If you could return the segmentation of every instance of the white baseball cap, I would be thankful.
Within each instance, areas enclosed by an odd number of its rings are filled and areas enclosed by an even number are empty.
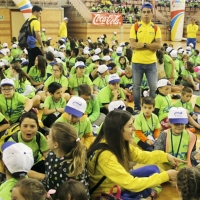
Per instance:
[[[157,88],[163,87],[168,85],[171,86],[171,84],[169,80],[165,79],[160,79],[157,83]]]
[[[184,50],[183,55],[186,55],[191,56],[192,52],[191,54],[191,51],[185,51]]]
[[[173,124],[188,124],[188,116],[186,111],[187,110],[182,107],[173,107],[171,108],[170,109],[168,115],[169,122]]]
[[[117,47],[116,52],[118,54],[122,54],[122,47]]]
[[[110,112],[117,109],[118,110],[126,110],[126,106],[122,100],[116,100],[118,101],[113,101],[109,103],[108,108],[109,112]]]
[[[1,81],[1,86],[5,85],[9,85],[14,86],[14,81],[12,79],[6,78]]]
[[[109,48],[109,52],[113,52],[113,49]]]
[[[7,65],[8,67],[9,63],[6,59],[1,59],[0,61],[4,63],[4,65]]]
[[[83,54],[85,54],[90,55],[90,51],[88,50],[83,50]]]
[[[98,48],[94,50],[94,52],[96,55],[101,53],[101,49],[99,48]]]
[[[3,62],[0,61],[0,67],[5,66]]]
[[[63,43],[63,45],[59,46],[59,49],[63,49],[62,48],[66,49],[66,47]]]
[[[98,42],[102,43],[103,40],[100,38],[99,37]]]
[[[27,49],[24,49],[23,51],[27,56],[28,54],[28,53]]]
[[[191,51],[191,47],[189,46],[187,46],[186,49],[186,51]]]
[[[50,37],[48,37],[47,40],[52,40],[52,38]]]
[[[125,45],[124,41],[123,43],[122,41],[120,44],[121,47],[124,47]]]
[[[55,57],[60,58],[62,60],[66,59],[65,58],[65,56],[63,52],[57,52]]]
[[[101,73],[101,74],[107,71],[108,70],[110,70],[110,67],[107,67],[104,63],[103,65],[99,65],[98,70],[97,68],[97,72]]]
[[[178,53],[180,54],[184,52],[184,49],[180,48],[182,49],[178,49]]]
[[[42,31],[46,31],[45,28],[42,28]]]
[[[168,53],[172,51],[174,49],[171,47],[167,47],[166,52]]]
[[[90,43],[92,43],[92,40],[90,39],[86,40]]]
[[[102,59],[102,60],[107,61],[109,61],[113,59],[111,57],[107,55],[108,56],[104,56]]]
[[[17,143],[9,141],[7,142],[6,142],[2,145],[3,157],[3,161],[10,173],[13,174],[18,172],[25,173],[29,172],[33,165],[34,165],[34,161],[33,152],[31,148],[26,145],[22,143]]]
[[[8,47],[8,44],[7,43],[3,43],[2,45],[4,48]]]
[[[85,65],[83,61],[77,61],[75,64],[75,68],[80,67],[85,67]]]
[[[100,37],[104,39],[104,35],[103,35]]]
[[[108,77],[108,83],[111,84],[115,83],[120,81],[120,76],[119,78],[118,74],[114,73],[116,74],[110,74]]]
[[[100,58],[98,55],[94,55],[93,57],[92,55],[92,61],[96,61],[101,59]]]
[[[118,32],[114,32],[112,33],[116,35],[117,33]]]
[[[177,58],[177,51],[175,50],[173,50],[170,52],[170,56],[174,58]]]
[[[56,63],[63,63],[61,59],[59,58],[55,58]]]
[[[68,19],[69,18],[65,17],[64,16],[63,21],[68,20]]]
[[[87,45],[83,50],[83,51],[88,50],[89,52],[89,47]]]
[[[5,50],[6,49],[1,49],[0,52],[0,54],[3,54],[5,56],[7,54]]]
[[[85,112],[87,105],[86,101],[82,98],[77,96],[72,96],[74,97],[71,97],[67,104],[65,108],[65,112],[66,112],[77,117],[81,117]]]
[[[13,48],[17,48],[17,44],[13,44],[12,47]]]
[[[46,50],[46,52],[50,52],[54,53],[54,48],[50,46],[48,46]]]
[[[190,46],[193,48],[194,47],[193,43],[189,43],[189,47]]]

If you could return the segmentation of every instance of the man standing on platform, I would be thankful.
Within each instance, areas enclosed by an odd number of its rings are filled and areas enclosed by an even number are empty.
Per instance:
[[[140,103],[140,92],[143,75],[145,74],[147,79],[150,90],[150,96],[154,98],[156,89],[157,79],[157,68],[156,64],[157,60],[156,55],[156,50],[161,48],[162,44],[161,33],[160,28],[152,23],[151,19],[153,15],[153,6],[149,2],[145,2],[142,6],[141,13],[141,20],[133,25],[130,31],[130,43],[133,50],[132,62],[133,80],[133,86],[134,102],[135,106],[134,110],[139,112],[141,108]]]
[[[193,17],[191,20],[191,25],[190,23],[187,27],[187,47],[191,42],[194,46],[194,50],[196,47],[196,37],[198,30],[198,25],[195,24],[195,20]]]
[[[59,32],[59,37],[65,40],[66,42],[67,34],[67,28],[68,18],[66,17],[64,17],[63,21],[60,25]]]
[[[28,48],[28,55],[29,63],[27,71],[28,72],[33,65],[34,67],[35,58],[39,55],[43,55],[44,51],[44,47],[42,41],[40,31],[40,23],[39,19],[41,15],[42,9],[42,8],[36,5],[32,7],[32,15],[29,19],[30,23],[30,28],[32,33],[36,40],[36,44],[34,48]]]

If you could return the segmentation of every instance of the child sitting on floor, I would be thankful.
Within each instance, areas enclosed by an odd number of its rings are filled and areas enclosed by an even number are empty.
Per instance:
[[[157,150],[161,150],[174,156],[178,158],[186,161],[185,163],[181,163],[177,166],[173,166],[172,163],[168,162],[159,165],[162,169],[167,170],[177,168],[179,169],[184,167],[188,165],[188,166],[197,165],[199,160],[200,160],[200,154],[196,150],[196,137],[193,133],[186,130],[184,125],[188,123],[188,117],[187,112],[184,108],[178,107],[179,108],[172,107],[169,112],[168,117],[171,128],[167,130],[160,133],[160,135],[157,140],[156,140],[154,149]]]
[[[142,112],[138,115],[136,117],[134,122],[134,126],[136,130],[135,132],[135,136],[134,140],[137,144],[139,146],[144,150],[147,151],[153,151],[154,149],[154,143],[155,141],[158,137],[160,133],[160,124],[158,118],[153,112],[155,106],[155,102],[153,98],[149,97],[144,97],[142,101]]]

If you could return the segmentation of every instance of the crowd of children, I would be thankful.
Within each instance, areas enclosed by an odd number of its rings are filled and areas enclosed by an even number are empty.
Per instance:
[[[200,98],[197,98],[194,108],[190,101],[194,90],[200,90],[199,69],[200,62],[199,51],[190,44],[185,50],[181,47],[176,50],[170,45],[164,44],[162,49],[157,51],[158,67],[158,80],[155,100],[148,96],[148,83],[144,75],[141,88],[142,102],[141,112],[132,110],[133,94],[132,89],[133,85],[131,61],[132,52],[128,42],[118,44],[117,33],[114,31],[110,43],[105,33],[94,42],[89,38],[85,41],[69,38],[65,41],[60,39],[55,48],[51,46],[51,40],[47,39],[43,28],[43,41],[46,46],[46,52],[45,57],[41,56],[36,57],[34,66],[27,72],[28,59],[26,49],[21,49],[15,41],[10,50],[7,43],[2,44],[0,52],[0,77],[1,81],[0,108],[0,134],[5,140],[3,146],[3,155],[4,171],[7,180],[0,186],[0,197],[4,200],[16,199],[20,196],[24,199],[31,199],[31,195],[35,197],[36,188],[40,189],[38,199],[44,200],[46,196],[50,198],[64,200],[66,195],[75,200],[82,199],[90,199],[90,193],[95,198],[103,192],[107,192],[116,183],[124,189],[121,195],[121,199],[154,197],[161,183],[183,177],[177,175],[177,170],[190,170],[186,166],[194,167],[194,172],[199,176],[196,168],[200,160],[200,153],[196,148],[196,137],[193,133],[195,128],[200,129]],[[13,169],[14,158],[11,163],[7,161],[6,149],[11,149],[8,153],[12,156],[13,148],[19,150],[19,157],[23,152],[27,152],[24,159],[28,161],[24,166],[22,157],[20,165]],[[138,170],[134,170],[130,172],[129,161],[147,164],[157,164]],[[172,103],[170,91],[181,91],[181,96],[177,101]],[[40,130],[46,127],[50,129],[47,140]],[[40,125],[37,116],[37,109],[43,109]],[[133,140],[144,151],[132,146]],[[148,177],[146,181],[152,183],[147,185],[140,177]],[[181,196],[183,188],[177,183]],[[19,124],[17,131],[11,128]],[[128,182],[123,182],[123,176],[127,178]],[[104,176],[102,183],[95,187]],[[30,179],[24,179],[26,173]],[[108,47],[111,42],[113,47]],[[86,154],[88,150],[88,161]],[[29,156],[30,161],[25,157]],[[140,173],[146,170],[145,174]],[[5,137],[8,132],[9,137]],[[143,183],[137,184],[138,181]],[[8,142],[8,146],[4,147]]]

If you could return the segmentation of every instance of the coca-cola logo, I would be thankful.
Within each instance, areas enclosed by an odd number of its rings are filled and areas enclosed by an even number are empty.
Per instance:
[[[103,14],[97,13],[99,14],[92,13],[92,24],[95,25],[110,25],[108,26],[113,25],[122,25],[122,15],[120,14]]]

